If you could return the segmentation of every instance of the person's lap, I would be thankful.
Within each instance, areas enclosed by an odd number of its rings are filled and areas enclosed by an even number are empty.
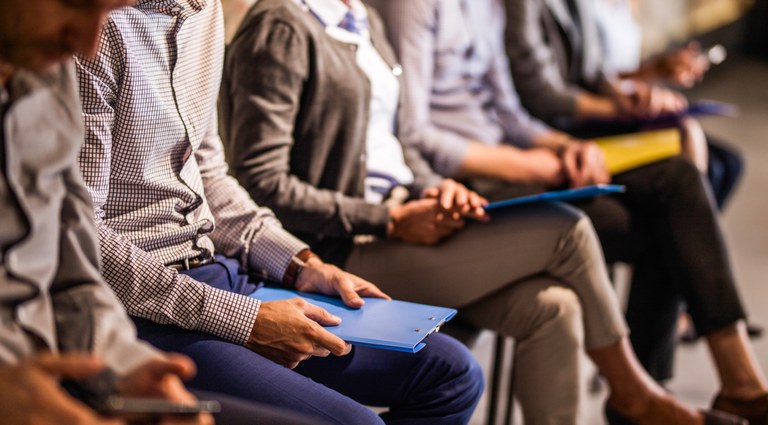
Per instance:
[[[586,314],[584,323],[587,333],[586,345],[593,348],[614,342],[626,332],[623,318],[606,272],[599,244],[588,219],[572,207],[557,202],[508,208],[494,213],[488,223],[470,222],[467,226],[436,246],[407,244],[396,240],[380,239],[354,247],[346,265],[348,270],[374,282],[393,297],[413,301],[465,309],[507,287],[517,285],[542,276],[558,280],[575,291]],[[505,328],[504,322],[498,319],[497,323],[489,323],[487,328],[511,335],[520,330],[515,327]],[[527,315],[535,315],[539,306],[533,299],[528,309],[508,313],[522,319]]]
[[[426,348],[419,353],[413,354],[359,347],[355,347],[349,355],[340,357],[314,358],[301,363],[295,370],[290,370],[242,346],[225,341],[204,333],[184,330],[171,325],[161,325],[141,319],[135,319],[141,338],[163,350],[180,352],[191,357],[197,365],[198,373],[187,385],[192,388],[224,394],[269,405],[318,418],[331,423],[380,424],[382,419],[363,405],[390,407],[390,411],[381,416],[390,424],[401,420],[413,424],[408,409],[416,409],[428,419],[432,413],[449,423],[459,423],[469,419],[465,410],[450,412],[441,401],[451,400],[466,408],[476,402],[474,398],[482,389],[482,373],[478,370],[456,370],[457,367],[478,367],[475,363],[466,361],[471,355],[464,346],[449,337],[438,334],[428,337]],[[450,382],[444,378],[457,375],[468,376],[473,379]]]
[[[219,393],[266,404],[333,423],[380,424],[383,420],[362,404],[391,407],[383,416],[388,423],[458,423],[467,422],[483,388],[482,373],[466,347],[449,337],[437,334],[429,337],[426,348],[416,354],[405,353],[354,346],[351,354],[341,357],[313,358],[300,364],[295,370],[290,370],[244,347],[202,332],[185,330],[172,325],[163,325],[144,319],[134,318],[139,336],[162,350],[180,352],[191,357],[197,365],[198,373],[188,384],[191,388]],[[237,261],[218,256],[216,263],[183,272],[220,289],[248,294],[259,287],[241,274]]]
[[[399,299],[460,308],[471,304],[514,282],[544,273],[559,245],[573,229],[582,216],[572,208],[561,204],[540,204],[506,209],[492,214],[489,223],[468,222],[467,226],[437,245],[431,246],[404,243],[396,240],[380,239],[367,243],[359,244],[354,247],[345,266],[347,270],[376,283],[382,290]]]

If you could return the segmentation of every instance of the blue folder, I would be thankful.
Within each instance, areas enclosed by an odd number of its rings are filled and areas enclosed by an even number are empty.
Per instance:
[[[626,188],[622,185],[604,184],[588,186],[580,188],[554,191],[550,191],[538,194],[513,198],[508,199],[491,203],[485,207],[486,211],[517,205],[529,203],[549,201],[570,201],[597,196],[602,194],[619,193],[624,192]]]
[[[265,301],[282,300],[299,297],[342,318],[341,325],[325,327],[333,334],[354,345],[358,345],[404,352],[415,353],[425,347],[424,339],[433,332],[437,331],[447,321],[454,317],[457,311],[454,309],[394,300],[386,300],[378,298],[364,298],[365,304],[360,310],[347,307],[340,298],[317,294],[270,287],[263,287],[249,296]]]

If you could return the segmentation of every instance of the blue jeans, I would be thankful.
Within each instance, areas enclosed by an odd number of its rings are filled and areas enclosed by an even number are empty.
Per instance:
[[[347,356],[308,359],[292,371],[244,347],[201,332],[185,330],[172,325],[163,325],[143,319],[134,318],[140,337],[162,350],[184,353],[197,363],[198,373],[188,384],[191,388],[225,394],[274,406],[318,418],[333,424],[464,424],[468,422],[483,390],[483,373],[465,346],[445,335],[435,333],[428,338],[426,348],[415,354],[357,347]],[[254,291],[258,286],[241,273],[235,260],[217,256],[216,263],[184,272],[191,277],[221,289],[246,294]],[[378,416],[363,405],[389,407],[388,411]]]

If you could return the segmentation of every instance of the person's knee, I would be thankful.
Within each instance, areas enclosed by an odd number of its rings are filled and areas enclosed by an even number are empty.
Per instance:
[[[442,334],[433,334],[426,340],[427,346],[423,353],[426,357],[424,361],[432,366],[436,376],[443,380],[436,385],[444,384],[453,388],[451,392],[462,399],[460,404],[473,407],[482,394],[484,387],[484,374],[482,369],[466,346],[453,338]]]
[[[577,350],[583,345],[584,333],[581,303],[575,292],[569,288],[557,285],[553,285],[538,293],[536,313],[538,326],[534,328],[532,337],[539,338],[556,339],[561,346],[567,346]]]
[[[666,167],[665,168],[666,173],[664,181],[680,181],[689,182],[693,180],[699,180],[701,177],[701,173],[691,160],[682,156],[675,156],[665,162]]]

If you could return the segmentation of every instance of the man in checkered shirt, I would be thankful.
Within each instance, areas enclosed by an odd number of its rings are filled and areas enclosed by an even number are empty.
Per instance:
[[[199,370],[190,387],[222,392],[276,405],[342,424],[370,424],[392,421],[432,424],[467,423],[483,388],[482,373],[464,346],[441,334],[431,336],[427,348],[415,355],[351,346],[320,326],[338,324],[340,319],[298,300],[263,302],[249,296],[263,279],[301,290],[341,296],[347,305],[360,308],[363,296],[387,297],[375,285],[323,262],[308,250],[308,246],[285,231],[270,210],[258,207],[228,173],[217,129],[216,100],[220,84],[224,45],[220,0],[139,0],[137,5],[112,12],[100,38],[97,57],[76,59],[87,134],[80,156],[81,169],[93,198],[105,277],[135,320],[140,336],[162,349],[182,352],[194,358]],[[388,406],[390,410],[379,417],[362,405]]]

